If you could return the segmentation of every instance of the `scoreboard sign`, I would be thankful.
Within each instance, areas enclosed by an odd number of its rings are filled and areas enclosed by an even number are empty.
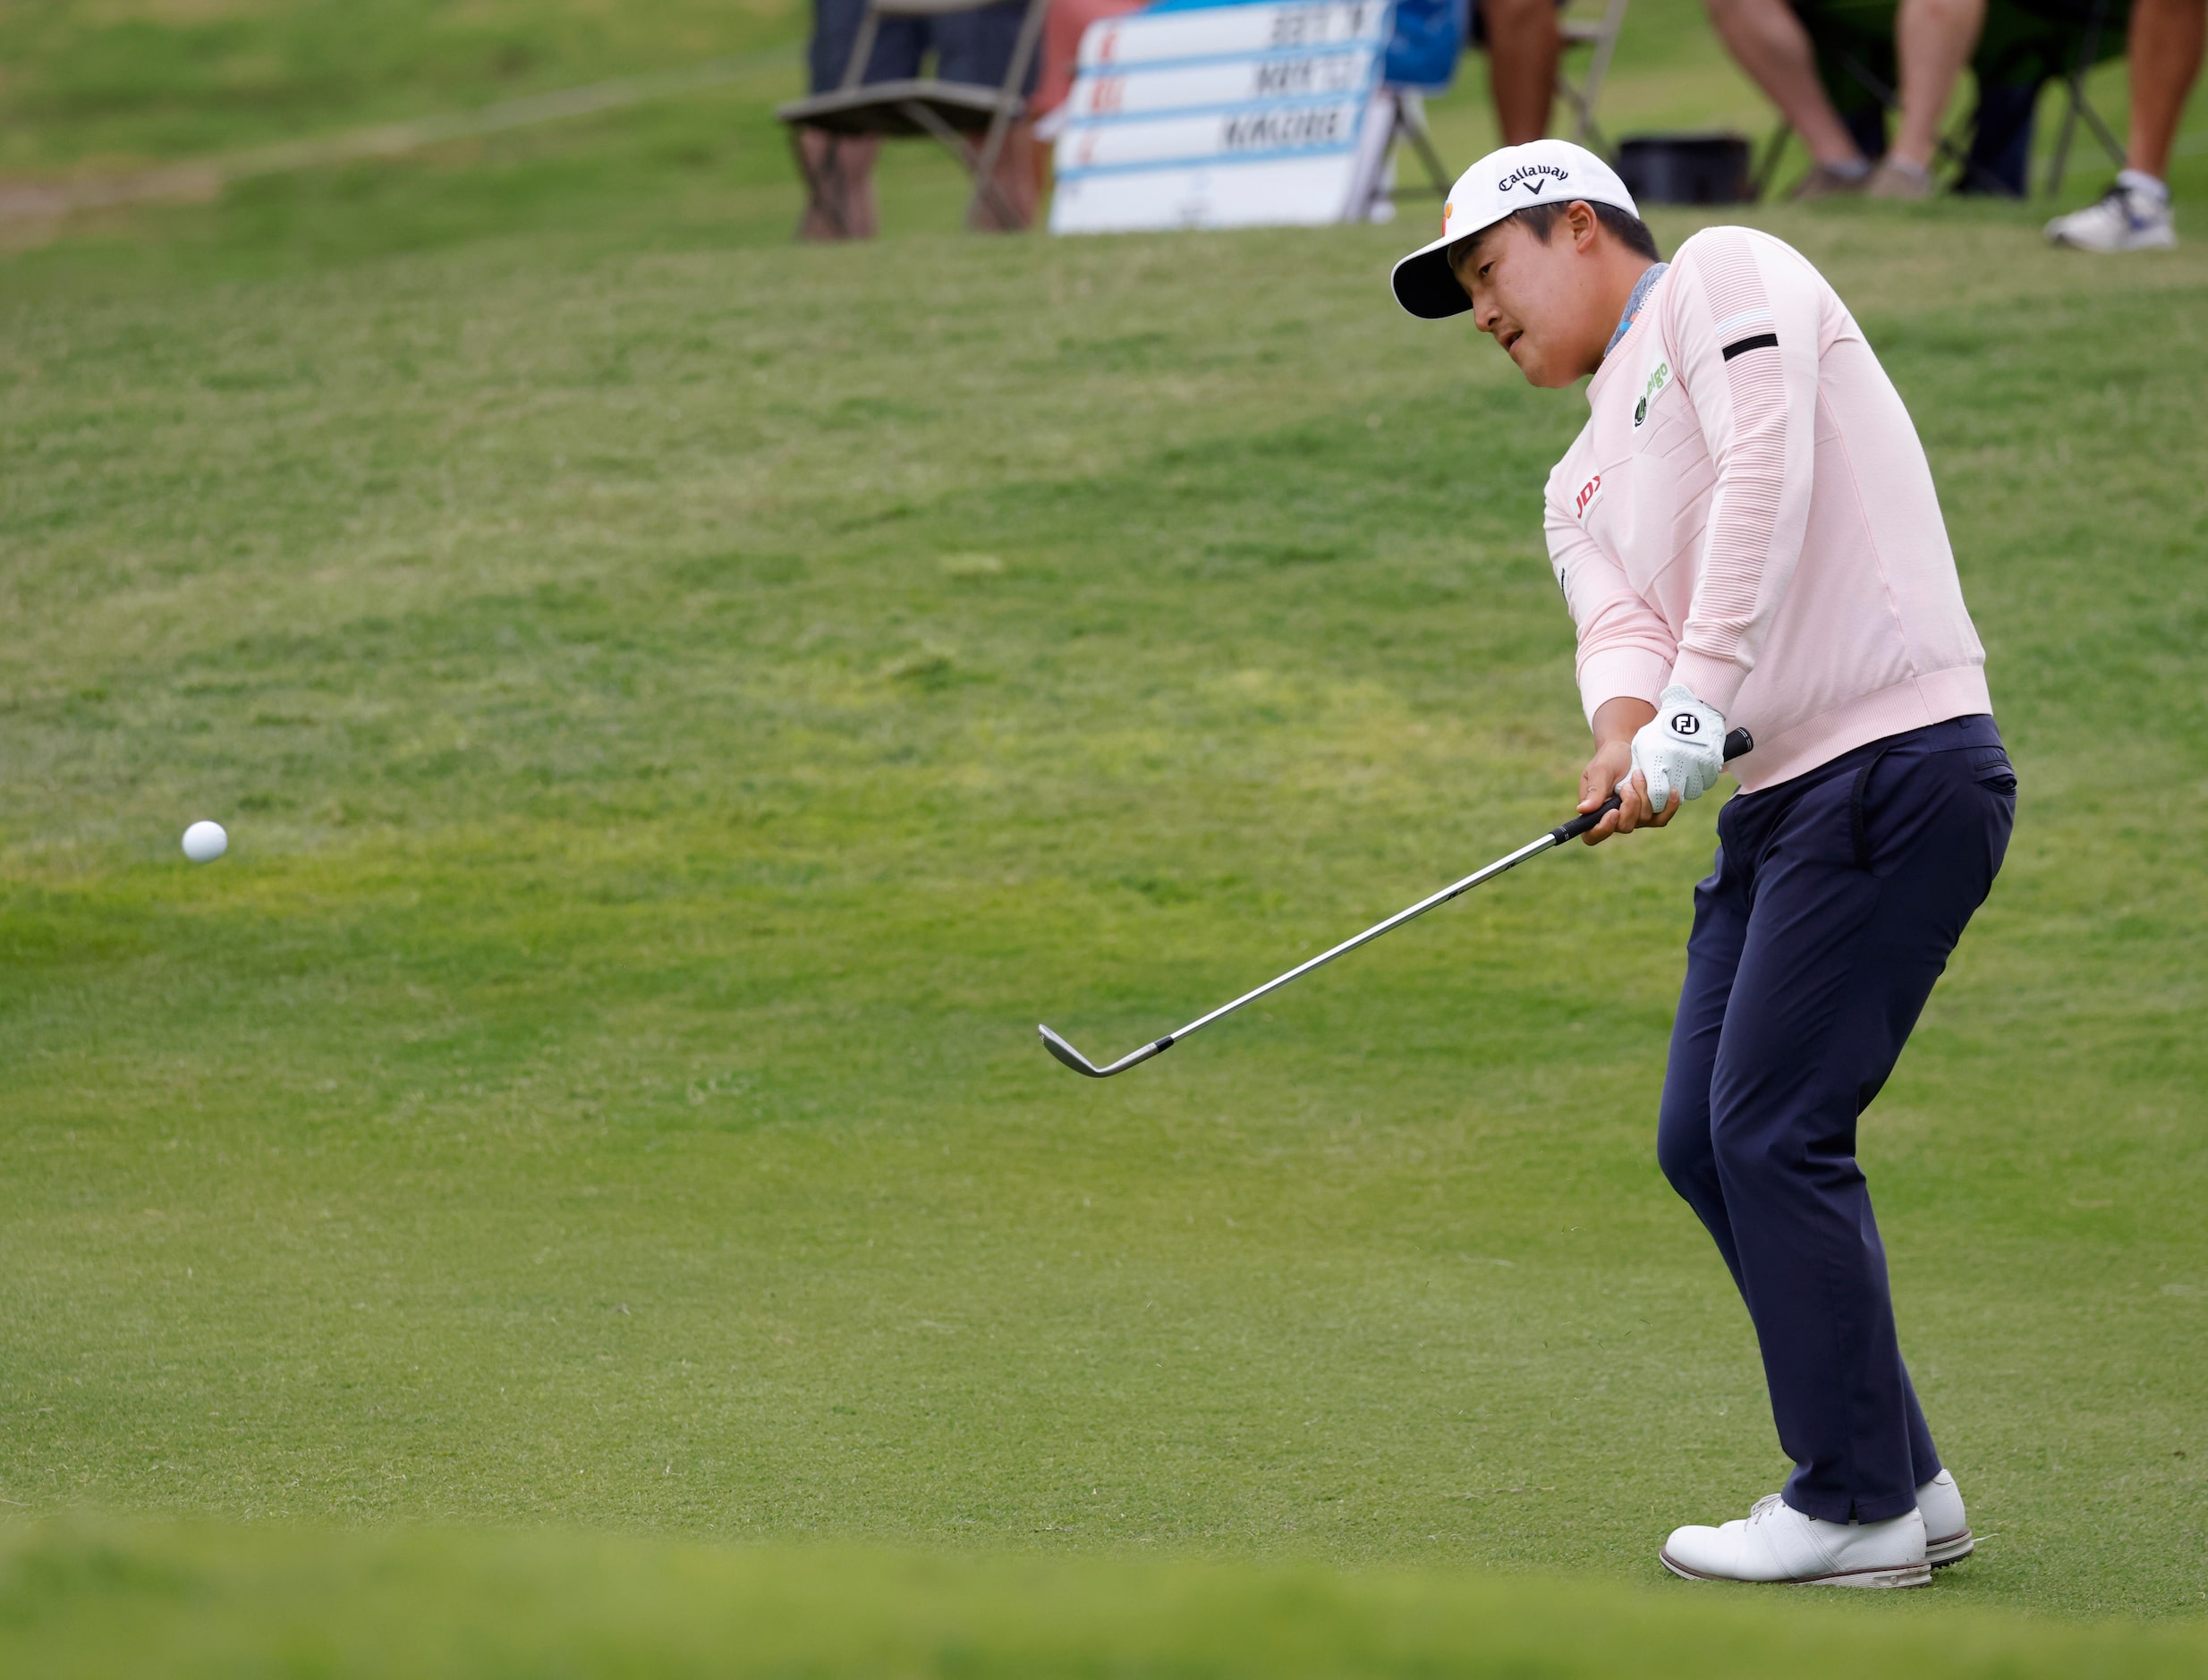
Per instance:
[[[1304,0],[1295,4],[1232,4],[1141,13],[1098,21],[1082,37],[1074,82],[1054,151],[1057,182],[1049,227],[1060,233],[1340,222],[1364,216],[1391,132],[1392,115],[1379,85],[1392,12],[1388,0]]]

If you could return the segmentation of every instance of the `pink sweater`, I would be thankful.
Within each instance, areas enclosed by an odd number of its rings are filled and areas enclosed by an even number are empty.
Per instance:
[[[1837,293],[1796,250],[1759,231],[1711,227],[1686,240],[1588,386],[1591,419],[1547,482],[1546,531],[1553,567],[1578,631],[1577,677],[1589,719],[1604,701],[1626,695],[1651,701],[1674,679],[1754,736],[1756,747],[1730,768],[1749,790],[1787,780],[1867,741],[1990,708],[1982,648],[1965,606],[1927,460],[1901,399]]]

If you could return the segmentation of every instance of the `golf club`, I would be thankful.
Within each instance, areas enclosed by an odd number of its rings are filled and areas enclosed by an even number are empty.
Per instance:
[[[1621,802],[1615,793],[1596,810],[1577,815],[1545,835],[1160,1039],[1143,1046],[1107,1066],[1098,1067],[1048,1024],[1038,1026],[1045,1048],[1061,1063],[1089,1078],[1108,1078],[1151,1059],[1205,1026],[1514,868],[1520,863],[1588,832]],[[1753,737],[1745,728],[1735,728],[1725,737],[1724,756],[1728,762],[1754,749]]]

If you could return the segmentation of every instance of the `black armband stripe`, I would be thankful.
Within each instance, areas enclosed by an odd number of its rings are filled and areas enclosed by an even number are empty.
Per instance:
[[[1724,347],[1722,351],[1722,360],[1728,361],[1739,355],[1754,350],[1777,347],[1778,338],[1775,333],[1767,332],[1741,339]]]

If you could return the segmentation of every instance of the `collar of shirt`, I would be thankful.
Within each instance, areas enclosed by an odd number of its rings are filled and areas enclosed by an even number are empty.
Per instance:
[[[1659,261],[1648,267],[1638,278],[1616,327],[1606,346],[1603,353],[1606,358],[1627,333],[1651,290],[1669,267],[1669,263]]]

